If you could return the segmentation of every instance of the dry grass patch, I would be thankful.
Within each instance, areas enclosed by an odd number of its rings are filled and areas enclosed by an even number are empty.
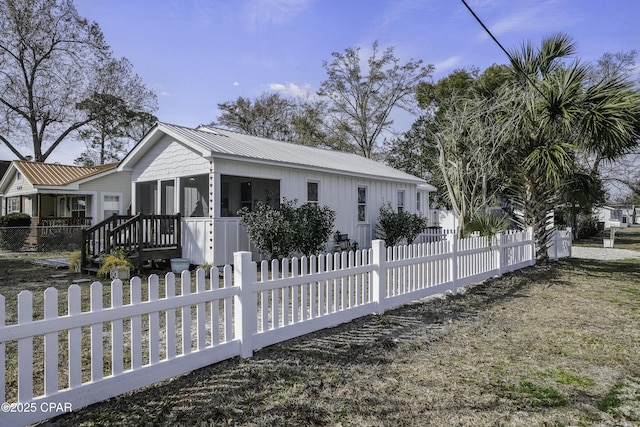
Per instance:
[[[635,425],[640,421],[640,294],[640,263],[569,260],[550,266],[534,267],[473,287],[463,294],[419,302],[262,349],[252,359],[232,359],[95,405],[52,421],[51,425],[63,426],[120,425],[196,425],[307,426],[311,425],[384,426],[460,425],[464,426]]]

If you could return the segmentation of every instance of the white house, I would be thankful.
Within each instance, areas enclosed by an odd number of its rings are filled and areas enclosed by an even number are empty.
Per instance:
[[[594,210],[594,215],[598,216],[598,221],[604,223],[605,228],[616,227],[621,227],[623,228],[638,224],[638,218],[637,209],[635,206],[627,205],[616,205],[614,206],[606,206],[596,207]]]
[[[231,263],[233,251],[252,249],[237,213],[239,209],[252,206],[257,200],[275,203],[284,199],[297,200],[299,204],[308,202],[328,206],[336,212],[335,231],[346,234],[362,248],[370,246],[380,207],[389,202],[394,209],[429,214],[429,193],[436,190],[423,180],[375,161],[356,155],[249,136],[225,130],[203,127],[193,129],[159,122],[133,149],[119,165],[118,171],[131,172],[133,212],[151,214],[183,214],[182,255],[194,264],[209,263],[216,265]]]

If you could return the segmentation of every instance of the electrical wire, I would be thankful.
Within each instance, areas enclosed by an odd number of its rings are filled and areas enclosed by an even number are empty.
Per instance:
[[[470,7],[465,0],[460,0],[468,10],[491,38],[500,48],[506,55],[514,68],[519,73],[526,78],[526,79],[536,90],[541,95],[546,99],[547,99],[545,95],[533,81],[527,73],[522,70],[520,66],[514,59],[511,55],[498,40],[487,27],[478,16]]]

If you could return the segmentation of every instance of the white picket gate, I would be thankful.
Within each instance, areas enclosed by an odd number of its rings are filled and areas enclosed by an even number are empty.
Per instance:
[[[147,297],[142,300],[142,284],[139,278],[131,279],[127,303],[123,299],[122,281],[114,280],[109,290],[110,302],[103,301],[104,286],[97,282],[90,286],[91,307],[81,311],[81,288],[75,284],[69,288],[67,313],[60,315],[57,291],[51,287],[45,291],[45,311],[43,320],[32,320],[32,293],[23,290],[18,296],[18,324],[4,325],[5,299],[0,295],[0,401],[13,401],[0,414],[0,426],[24,425],[58,415],[47,408],[79,408],[128,391],[235,356],[250,357],[256,349],[394,307],[427,296],[447,291],[455,292],[458,287],[534,264],[535,258],[532,231],[528,230],[484,238],[457,239],[452,235],[445,240],[385,249],[384,241],[374,241],[371,249],[313,257],[260,263],[260,273],[249,252],[234,253],[234,267],[212,268],[210,281],[201,268],[195,272],[195,291],[188,271],[181,273],[179,289],[173,272],[165,276],[163,297],[159,296],[161,285],[158,276],[150,276],[146,291]],[[7,369],[17,364],[18,390],[6,389]],[[34,338],[43,336],[43,354],[34,354]],[[33,390],[34,374],[44,379],[43,390]],[[43,367],[34,370],[34,358],[44,358]]]

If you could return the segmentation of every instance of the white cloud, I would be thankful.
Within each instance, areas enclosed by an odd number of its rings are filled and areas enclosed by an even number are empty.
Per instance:
[[[170,93],[166,91],[162,91],[161,94],[161,96],[168,97],[172,96],[171,95]]]
[[[308,97],[313,96],[313,92],[310,84],[305,84],[302,86],[297,85],[293,83],[282,84],[278,83],[270,83],[269,88],[274,91],[278,92],[286,96],[304,98]]]
[[[496,20],[487,19],[483,19],[485,23],[495,36],[503,35],[515,31],[523,33],[530,31],[542,32],[547,31],[555,31],[559,28],[565,28],[576,21],[579,17],[570,15],[560,8],[561,4],[556,0],[549,0],[547,1],[533,1],[528,4],[518,3],[518,7]],[[491,1],[487,8],[494,9],[490,14],[495,14],[499,9],[495,8],[495,3]],[[479,35],[479,39],[484,40],[490,37],[483,30]],[[502,4],[503,9],[506,8],[506,4]],[[513,5],[509,2],[509,6]]]
[[[237,81],[234,81],[233,84],[234,87],[238,86],[241,84]]]
[[[261,26],[273,24],[280,25],[287,23],[295,17],[308,6],[311,0],[250,0],[246,5],[247,17],[250,23],[256,26]]]
[[[453,56],[435,63],[434,65],[436,73],[441,74],[450,70],[451,70],[461,62],[462,58],[461,56]]]

